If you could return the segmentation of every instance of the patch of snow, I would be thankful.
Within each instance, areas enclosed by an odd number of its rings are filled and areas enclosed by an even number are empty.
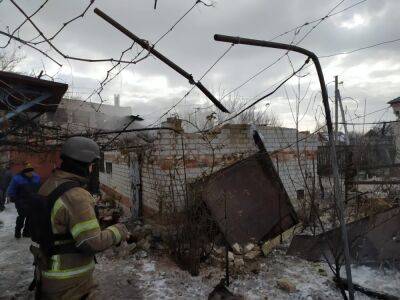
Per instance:
[[[122,259],[104,254],[97,255],[98,262],[96,266],[95,277],[99,283],[99,299],[132,299],[133,296],[139,299],[206,299],[209,294],[224,276],[224,269],[208,265],[202,265],[199,276],[193,277],[187,272],[180,269],[166,256],[154,256],[150,254],[149,258],[137,259],[133,254]],[[284,251],[275,250],[265,258],[261,258],[256,262],[260,264],[258,273],[232,274],[230,290],[236,294],[242,295],[247,299],[300,299],[342,299],[340,292],[336,287],[332,279],[333,276],[327,265],[320,263],[313,263],[294,257],[286,256]],[[24,239],[17,240],[13,237],[16,214],[14,205],[9,204],[4,212],[0,213],[0,289],[5,299],[25,299],[29,296],[27,289],[33,274],[32,263],[32,256],[29,251],[30,239]],[[360,285],[396,296],[400,296],[400,272],[386,269],[375,269],[367,267],[353,267],[353,274],[354,282]],[[278,288],[277,283],[278,279],[284,279],[296,287],[296,292],[289,293]],[[364,295],[357,293],[356,299],[371,299]]]
[[[33,265],[32,267],[33,258],[29,250],[29,247],[31,243],[30,239],[25,238],[17,239],[14,238],[14,229],[17,213],[13,203],[8,203],[4,211],[0,213],[0,287],[1,295],[6,298],[25,299],[29,294],[27,289],[33,278]]]
[[[383,268],[377,269],[365,266],[352,266],[352,272],[353,282],[359,285],[375,291],[381,292],[389,294],[393,296],[400,296],[400,272],[396,270]],[[341,275],[343,278],[347,278],[345,272],[344,267],[341,271]]]

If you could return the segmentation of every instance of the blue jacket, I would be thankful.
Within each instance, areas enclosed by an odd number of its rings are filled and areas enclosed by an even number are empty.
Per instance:
[[[9,186],[8,187],[7,192],[7,196],[8,196],[15,199],[15,201],[23,200],[24,195],[26,191],[36,191],[39,189],[40,185],[40,176],[35,173],[33,173],[33,177],[30,178],[20,173],[19,173],[14,176],[13,177]]]

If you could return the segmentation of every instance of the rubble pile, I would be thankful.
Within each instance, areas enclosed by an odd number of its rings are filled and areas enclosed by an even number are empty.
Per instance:
[[[232,251],[228,251],[228,258],[231,269],[236,273],[249,272],[258,273],[259,269],[259,265],[257,261],[262,255],[262,251],[260,246],[255,243],[249,243],[244,246],[242,246],[237,243],[235,243],[232,248]],[[225,265],[225,260],[226,252],[225,247],[220,247],[214,246],[210,256],[210,260],[211,264],[217,265],[221,267]]]
[[[136,222],[133,224],[128,224],[128,228],[130,229],[131,237],[129,243],[127,243],[122,247],[114,247],[114,253],[116,256],[121,258],[126,257],[133,255],[138,259],[143,259],[148,257],[151,251],[163,251],[167,249],[165,245],[161,236],[160,230],[156,228],[149,224],[143,224],[140,222]]]

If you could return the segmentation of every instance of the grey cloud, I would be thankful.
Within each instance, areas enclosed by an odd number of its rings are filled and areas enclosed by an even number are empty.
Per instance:
[[[214,9],[199,5],[156,47],[198,79],[229,45],[213,41],[214,33],[246,36],[261,39],[268,39],[295,26],[325,15],[339,1],[301,0],[274,0],[270,1],[256,0],[218,0]],[[352,50],[372,43],[397,38],[400,3],[395,0],[381,1],[371,0],[323,22],[300,44],[322,55]],[[159,0],[156,12],[148,0],[124,1],[95,1],[93,8],[97,6],[141,37],[154,41],[167,30],[195,1]],[[53,42],[70,55],[93,57],[118,57],[122,50],[130,45],[130,40],[94,14],[92,7],[86,17],[74,23]],[[279,57],[282,51],[236,45],[203,81],[215,94],[221,89],[230,90]],[[105,97],[111,99],[114,93],[121,93],[123,102],[132,105],[137,113],[149,114],[149,118],[157,118],[161,108],[165,109],[183,96],[184,92],[169,93],[165,98],[155,95],[151,87],[137,85],[124,79],[122,89],[120,76],[105,91]],[[368,97],[368,111],[385,107],[386,101],[400,93],[397,83],[390,80],[390,76],[396,75],[396,70],[375,70],[368,75],[372,80],[366,87],[361,81],[346,86],[344,93],[361,101]],[[336,57],[322,60],[325,72],[330,78],[333,68],[343,75],[344,82],[354,82],[353,78],[346,78],[346,70],[367,64],[374,65],[383,60],[399,62],[399,42],[341,57],[339,64]],[[63,61],[64,68],[57,78],[70,84],[75,92],[86,93],[98,87],[98,78],[103,78],[110,64],[98,65]],[[80,13],[88,1],[73,0],[69,1],[49,1],[49,5],[34,18],[37,24],[49,35],[57,30],[64,21]],[[149,59],[128,69],[144,78],[162,76],[167,79],[168,90],[180,91],[182,87],[190,87],[185,79],[154,58]],[[290,73],[291,69],[286,59],[279,63],[239,90],[241,95],[247,97],[253,96]],[[6,24],[14,27],[22,17],[6,0],[0,4],[0,25],[3,29]],[[43,61],[49,69],[54,69],[46,58],[24,47],[29,59],[27,65],[20,67],[24,70],[40,69]],[[282,93],[270,99],[272,109],[287,120],[288,105],[281,99]],[[351,29],[342,28],[340,24],[351,21],[355,13],[370,20],[368,24]],[[19,1],[27,11],[33,11],[40,3],[36,1]],[[20,36],[32,37],[36,34],[27,24]],[[290,55],[296,67],[305,60],[302,56]],[[201,105],[197,92],[190,98],[193,107]],[[289,43],[294,35],[288,34],[278,40]],[[337,10],[357,2],[353,0],[344,2]],[[310,68],[314,85],[318,87],[314,72]],[[191,104],[182,105],[182,110],[191,109]],[[308,31],[310,26],[302,29],[300,36]],[[70,73],[70,65],[73,71],[73,78]],[[378,81],[375,85],[374,78]]]

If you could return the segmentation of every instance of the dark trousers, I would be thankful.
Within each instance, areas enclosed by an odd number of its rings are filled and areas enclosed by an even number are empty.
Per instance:
[[[23,228],[23,235],[29,235],[30,233],[30,222],[28,217],[27,216],[26,210],[23,205],[19,202],[16,202],[15,204],[17,211],[18,215],[16,221],[15,231],[16,233],[20,233]]]
[[[6,194],[1,188],[0,190],[0,210],[4,209],[5,205],[4,207],[5,204],[6,196],[5,194]]]

